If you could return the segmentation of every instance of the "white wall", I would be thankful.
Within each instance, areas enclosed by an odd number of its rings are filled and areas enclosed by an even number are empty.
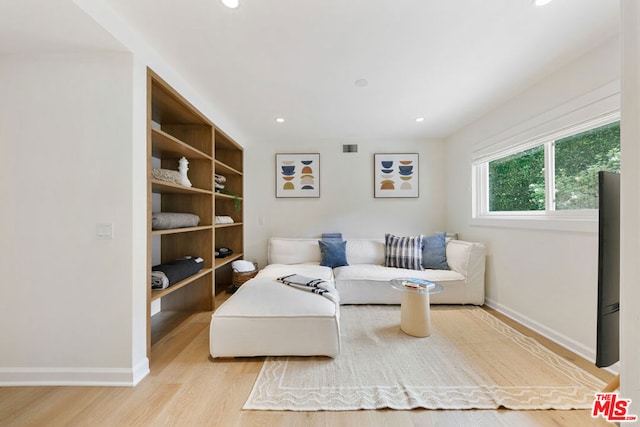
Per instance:
[[[466,238],[485,243],[488,248],[486,293],[488,302],[492,305],[584,356],[592,359],[595,354],[596,297],[597,281],[597,232],[579,232],[472,226],[470,222],[471,214],[471,157],[473,150],[498,136],[507,136],[527,129],[530,123],[544,124],[545,113],[567,104],[584,95],[620,79],[618,39],[609,42],[548,77],[475,123],[461,130],[447,140],[447,228],[458,232]]]
[[[218,107],[213,99],[205,99],[199,90],[188,81],[174,67],[181,64],[173,64],[159,54],[156,40],[147,40],[138,33],[136,28],[132,27],[113,11],[111,7],[102,0],[66,0],[72,2],[95,21],[104,30],[112,36],[135,56],[137,63],[144,67],[149,67],[164,80],[177,92],[186,99],[197,109],[220,129],[230,136],[241,145],[244,145],[244,135],[241,129],[241,124],[223,113],[223,109]],[[146,92],[145,86],[135,88]]]
[[[640,333],[640,316],[638,316],[638,301],[640,301],[640,288],[637,283],[640,271],[640,204],[640,131],[640,6],[636,0],[623,0],[621,4],[622,8],[622,44],[623,48],[622,89],[621,150],[622,154],[621,195],[621,329],[621,397],[633,400],[629,413],[640,416]]]
[[[134,244],[134,213],[144,211],[145,199],[135,202],[134,172],[141,170],[134,165],[133,146],[132,55],[119,53],[40,54],[0,57],[0,136],[1,146],[2,220],[0,224],[0,270],[4,273],[0,290],[0,384],[66,384],[85,383],[132,384],[148,372],[143,327],[131,324],[141,310],[136,308],[147,289],[134,286],[135,267],[141,247]],[[96,240],[96,223],[113,223],[113,239]]]
[[[445,224],[444,211],[445,193],[444,144],[442,140],[420,141],[373,140],[348,141],[359,145],[357,153],[342,153],[342,141],[310,141],[293,144],[270,142],[253,143],[245,150],[245,242],[246,258],[260,262],[260,266],[265,266],[268,237],[318,237],[324,232],[341,232],[345,238],[384,237],[385,232],[403,235],[441,231]],[[373,153],[419,153],[420,186],[418,198],[373,198]],[[275,197],[275,153],[320,153],[320,198],[289,199]]]

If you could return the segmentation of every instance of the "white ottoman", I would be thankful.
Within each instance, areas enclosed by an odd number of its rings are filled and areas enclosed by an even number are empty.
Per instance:
[[[283,275],[296,273],[327,280],[327,273],[324,268],[315,265],[310,268],[294,269],[289,266],[273,266],[262,271],[254,278],[246,282],[226,301],[213,313],[210,328],[210,353],[212,357],[295,356],[305,356],[320,355],[334,357],[340,353],[339,306],[323,296],[296,289],[278,282],[274,278]]]

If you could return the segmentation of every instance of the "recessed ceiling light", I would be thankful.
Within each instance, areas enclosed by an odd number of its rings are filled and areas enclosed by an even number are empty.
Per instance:
[[[237,8],[239,5],[239,0],[221,0],[224,5],[230,8]]]
[[[424,117],[419,117],[414,120],[417,122],[423,122],[425,120]]]
[[[368,82],[366,79],[362,78],[357,80],[356,80],[354,84],[358,87],[364,87],[368,86]]]
[[[548,4],[551,3],[552,0],[533,0],[533,4],[536,6],[543,6]]]
[[[279,117],[275,119],[276,121],[276,122],[280,123],[284,123],[285,119],[280,117]]]

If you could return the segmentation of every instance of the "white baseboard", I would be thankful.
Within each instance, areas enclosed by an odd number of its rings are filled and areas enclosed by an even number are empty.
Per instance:
[[[485,297],[485,305],[499,312],[561,346],[571,351],[581,357],[589,361],[595,361],[595,349],[590,348],[568,337],[533,320],[494,301]],[[603,369],[614,374],[619,374],[619,361],[617,363]]]
[[[134,369],[122,368],[55,368],[33,367],[0,368],[0,386],[95,386],[132,387],[139,383],[149,372],[148,358],[144,358]]]
[[[149,358],[145,357],[134,367],[133,371],[132,382],[132,386],[135,386],[150,373],[149,362]]]

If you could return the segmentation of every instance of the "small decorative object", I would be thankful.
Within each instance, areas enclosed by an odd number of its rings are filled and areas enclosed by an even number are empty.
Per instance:
[[[233,250],[225,247],[215,248],[215,258],[223,258],[233,254]]]
[[[276,197],[281,198],[291,198],[295,197],[314,198],[320,197],[320,172],[319,159],[320,155],[316,153],[308,154],[276,154]]]
[[[192,185],[187,176],[188,166],[188,160],[184,157],[182,157],[179,161],[179,168],[178,168],[180,175],[181,180],[180,184],[187,187],[191,187]]]
[[[225,176],[218,174],[214,174],[214,185],[215,191],[219,192],[221,190],[225,188],[226,178]]]
[[[418,153],[411,153],[409,154],[374,154],[374,197],[379,198],[407,198],[418,197],[419,181]]]

